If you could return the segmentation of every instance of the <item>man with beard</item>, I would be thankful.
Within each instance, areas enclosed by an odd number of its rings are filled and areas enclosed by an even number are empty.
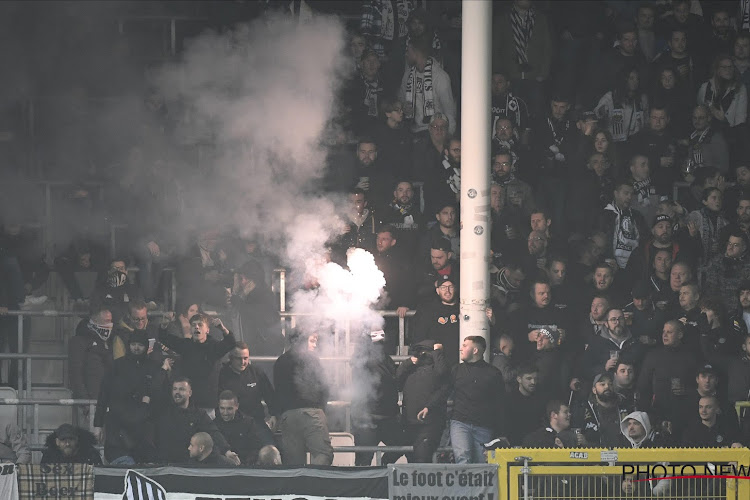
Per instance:
[[[411,436],[414,448],[413,456],[409,458],[409,462],[424,463],[431,463],[433,453],[437,450],[446,421],[446,402],[448,391],[449,366],[445,361],[442,345],[436,343],[431,339],[413,343],[409,349],[409,358],[399,365],[396,372],[396,378],[399,388],[403,393],[403,407],[406,436]]]
[[[184,377],[177,377],[172,381],[171,392],[172,400],[156,419],[155,428],[155,443],[160,463],[186,463],[189,457],[188,448],[191,438],[195,432],[206,432],[211,435],[217,451],[239,465],[240,460],[237,454],[232,452],[223,436],[214,423],[205,412],[191,404],[192,389],[190,381]]]
[[[658,197],[656,194],[656,190],[651,181],[651,170],[648,157],[644,155],[637,154],[632,157],[629,164],[630,179],[632,183],[634,194],[632,205],[634,209],[639,211],[644,218],[651,220],[654,212],[657,208],[658,202]]]
[[[425,230],[425,220],[423,215],[420,211],[419,205],[414,199],[414,188],[410,181],[402,180],[394,184],[393,199],[380,213],[382,223],[393,226],[398,232],[397,238],[402,251],[409,256],[415,255],[420,236]]]
[[[584,380],[590,379],[597,373],[614,371],[618,360],[621,358],[628,359],[638,366],[645,355],[644,347],[631,333],[625,323],[625,316],[621,309],[613,308],[607,312],[606,328],[603,329],[600,336],[590,338],[581,364],[582,376]]]
[[[51,434],[47,437],[41,460],[41,464],[79,463],[83,464],[98,465],[102,464],[101,457],[95,447],[95,437],[88,431],[66,423],[61,425]]]
[[[442,238],[433,241],[430,250],[430,266],[425,268],[417,284],[417,303],[419,304],[434,299],[434,290],[437,282],[441,282],[447,276],[453,276],[454,278],[459,275],[459,267],[458,262],[454,260],[454,257],[449,240]]]
[[[521,159],[522,155],[522,146],[518,137],[517,131],[509,118],[500,117],[495,124],[494,131],[492,138],[492,148],[496,150],[508,150],[511,154],[512,158],[513,172],[520,174],[523,178],[528,178],[530,174],[525,167],[524,161],[527,155],[523,155],[523,160]],[[530,182],[534,179],[528,179]]]
[[[719,7],[713,11],[711,18],[711,33],[706,44],[702,46],[704,58],[709,59],[717,54],[728,54],[732,52],[735,32],[731,25],[729,12],[725,8]]]
[[[358,248],[362,248],[370,252],[375,251],[376,230],[379,223],[376,219],[373,210],[371,210],[364,190],[357,188],[353,188],[349,193],[349,209],[343,217],[346,225],[344,232],[338,239],[336,246],[342,257],[345,256],[347,250],[353,247]]]
[[[592,393],[581,410],[573,410],[572,427],[581,428],[584,439],[583,446],[600,447],[610,448],[618,446],[620,439],[620,424],[623,418],[627,413],[626,409],[619,407],[619,401],[614,389],[613,378],[609,370],[596,375],[593,379]]]
[[[736,219],[720,231],[719,242],[721,244],[728,241],[730,233],[744,233],[750,240],[750,195],[743,195],[737,200],[736,209]]]
[[[492,181],[505,189],[505,200],[506,206],[512,206],[519,210],[524,218],[530,216],[534,204],[533,200],[532,189],[527,183],[517,178],[513,172],[513,160],[511,152],[506,149],[501,149],[493,153],[491,166],[492,170]]]
[[[748,247],[748,236],[743,232],[735,230],[729,234],[724,255],[716,255],[708,264],[706,272],[704,288],[706,294],[720,296],[727,311],[733,310],[736,306],[738,288],[741,281],[750,279],[750,258],[747,251]]]
[[[645,239],[647,232],[646,222],[640,213],[630,208],[634,193],[632,183],[625,178],[615,183],[612,202],[605,207],[600,222],[600,231],[605,233],[610,243],[606,256],[615,259],[619,269],[625,269],[632,253],[639,245],[642,239]]]
[[[740,162],[734,166],[734,172],[736,181],[734,185],[726,188],[724,193],[723,206],[731,210],[732,207],[737,207],[740,199],[745,198],[750,199],[750,162]]]
[[[737,299],[734,307],[730,310],[732,324],[740,329],[744,329],[744,331],[750,331],[750,280],[743,280],[738,284],[737,291]]]
[[[640,279],[649,279],[650,275],[652,258],[659,249],[664,249],[670,252],[672,256],[672,262],[685,262],[690,266],[695,264],[697,256],[700,252],[700,240],[696,238],[690,238],[684,242],[678,242],[673,237],[673,221],[668,214],[657,214],[653,221],[650,240],[642,244],[631,254],[625,274],[633,281]]]
[[[447,201],[436,205],[435,217],[438,222],[424,234],[421,239],[418,258],[418,262],[421,263],[429,259],[429,250],[433,242],[438,239],[444,239],[450,242],[451,250],[454,256],[454,259],[458,260],[460,255],[460,239],[459,234],[458,211],[455,202]]]
[[[104,442],[105,457],[110,464],[127,464],[144,463],[154,458],[153,431],[151,420],[153,411],[152,399],[156,403],[163,393],[167,373],[172,365],[167,359],[162,366],[146,357],[150,339],[143,330],[133,330],[128,341],[128,351],[124,357],[117,359],[103,380],[97,403],[94,421],[94,434],[100,441],[106,429],[106,438]]]
[[[445,362],[452,366],[458,363],[459,339],[459,329],[458,280],[456,276],[447,275],[438,280],[435,285],[435,291],[440,300],[423,304],[417,310],[414,321],[415,325],[414,342],[420,342],[426,339],[433,339],[437,343],[442,345],[445,353]]]
[[[677,144],[669,128],[670,119],[667,108],[662,105],[654,105],[649,111],[649,127],[639,132],[633,136],[630,144],[632,154],[642,154],[648,157],[651,170],[651,177],[657,192],[661,194],[671,193],[672,184],[680,178],[679,171],[676,159]]]
[[[430,171],[424,182],[423,193],[426,214],[433,213],[439,209],[439,205],[450,203],[456,204],[460,197],[461,159],[461,137],[454,136],[446,140],[442,162]]]
[[[509,392],[508,401],[508,438],[512,446],[520,446],[524,437],[536,430],[543,421],[544,408],[546,403],[545,395],[540,393],[537,389],[538,369],[533,363],[525,362],[520,365],[516,371],[517,388]]]
[[[387,194],[393,183],[393,174],[384,166],[378,162],[378,147],[373,138],[369,137],[361,137],[357,144],[356,155],[351,171],[341,178],[348,184],[342,188],[347,190],[353,187],[362,189],[374,205],[378,205],[385,202],[388,198]]]
[[[397,239],[395,228],[389,225],[382,225],[377,233],[376,246],[377,251],[374,256],[375,263],[383,274],[386,282],[384,291],[388,301],[386,307],[396,310],[400,318],[404,318],[406,314],[417,302],[415,297],[416,285],[412,268],[412,261],[411,256],[402,251]],[[385,318],[384,329],[386,333],[386,343],[388,352],[394,352],[399,341],[398,336],[398,318]]]

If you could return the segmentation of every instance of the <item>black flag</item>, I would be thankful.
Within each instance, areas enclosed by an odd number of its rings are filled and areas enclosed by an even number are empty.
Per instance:
[[[133,470],[128,470],[125,477],[124,490],[122,500],[167,500],[166,491],[159,483]]]

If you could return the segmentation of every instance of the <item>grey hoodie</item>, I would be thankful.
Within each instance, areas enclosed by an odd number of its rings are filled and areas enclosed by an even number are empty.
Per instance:
[[[652,433],[652,428],[649,417],[646,412],[638,411],[634,411],[623,418],[620,425],[622,434],[624,435],[631,444],[632,448],[640,448],[643,442],[649,439]],[[634,419],[641,423],[645,430],[645,435],[637,442],[628,435],[627,428],[627,421],[630,419]]]

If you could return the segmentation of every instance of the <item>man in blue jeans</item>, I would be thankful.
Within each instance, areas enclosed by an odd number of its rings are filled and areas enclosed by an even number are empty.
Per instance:
[[[493,437],[502,436],[505,429],[505,403],[506,395],[504,381],[501,372],[485,361],[483,357],[486,347],[485,338],[478,336],[468,336],[463,340],[460,350],[461,363],[454,368],[452,377],[454,406],[450,427],[450,435],[456,464],[485,462],[483,444],[489,442]]]

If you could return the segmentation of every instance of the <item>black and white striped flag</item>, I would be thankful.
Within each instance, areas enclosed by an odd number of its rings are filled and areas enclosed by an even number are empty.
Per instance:
[[[167,500],[166,490],[160,484],[137,472],[132,470],[128,470],[125,475],[124,490],[122,500]]]

